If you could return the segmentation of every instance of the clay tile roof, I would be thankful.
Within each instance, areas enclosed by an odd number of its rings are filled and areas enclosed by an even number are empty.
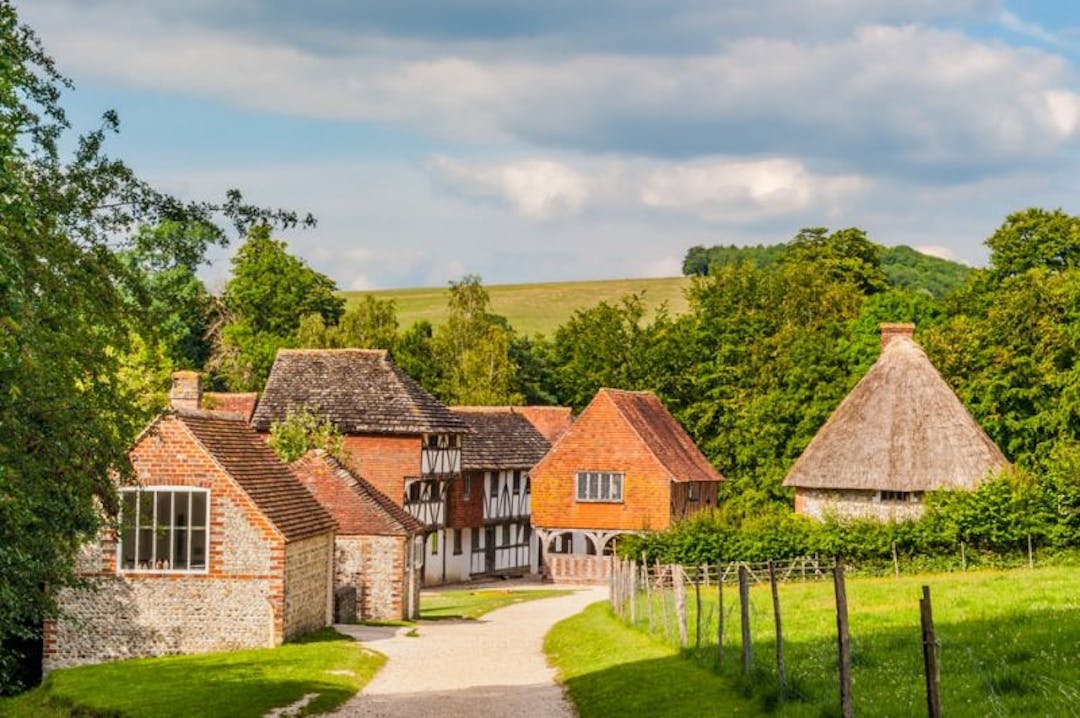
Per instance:
[[[526,418],[552,445],[569,430],[573,423],[572,411],[570,407],[552,406],[524,406],[515,408],[516,411]]]
[[[336,521],[339,535],[376,535],[409,536],[423,532],[423,524],[381,492],[323,450],[312,450],[291,465],[292,469],[318,501],[329,511]]]
[[[601,393],[606,394],[624,418],[630,424],[675,481],[722,481],[723,477],[701,452],[691,438],[668,411],[656,395],[649,392],[635,392],[612,389],[600,389]]]
[[[468,427],[445,406],[396,366],[385,351],[356,349],[306,350],[279,350],[263,393],[252,419],[252,424],[258,431],[268,431],[273,422],[283,421],[289,411],[305,406],[327,417],[344,433],[418,434],[433,433],[467,433]]]
[[[250,421],[256,405],[258,397],[258,393],[208,392],[203,392],[201,408],[207,410],[215,412],[236,414],[240,416],[246,421]]]
[[[908,491],[972,488],[984,478],[1009,466],[1007,461],[993,441],[982,430],[913,339],[900,335],[890,337],[878,360],[828,419],[789,471],[783,485],[796,487]]]
[[[463,439],[461,457],[463,470],[531,469],[550,449],[551,444],[519,411],[520,407],[452,407],[453,411],[468,424],[473,432]]]
[[[179,411],[176,415],[210,454],[239,485],[268,519],[280,530],[287,540],[296,540],[332,531],[335,525],[333,518],[311,495],[287,466],[278,459],[262,438],[243,419],[202,411]]]

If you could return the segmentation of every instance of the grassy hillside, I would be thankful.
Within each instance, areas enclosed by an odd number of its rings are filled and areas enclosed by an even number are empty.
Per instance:
[[[529,335],[540,333],[549,335],[576,310],[590,307],[602,301],[615,302],[629,293],[643,293],[646,304],[651,310],[666,301],[672,313],[683,313],[688,307],[683,291],[690,281],[687,277],[653,278],[488,286],[493,312],[506,317],[518,332]],[[423,318],[437,325],[446,319],[447,287],[383,290],[368,292],[343,292],[350,305],[369,293],[380,299],[393,299],[396,303],[400,324],[404,328]]]

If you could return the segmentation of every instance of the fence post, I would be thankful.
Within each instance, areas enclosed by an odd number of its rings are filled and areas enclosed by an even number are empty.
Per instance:
[[[650,636],[654,631],[654,626],[653,603],[651,588],[651,580],[649,574],[649,567],[645,552],[642,552],[642,566],[647,606],[648,623]]]
[[[1034,568],[1034,566],[1032,540],[1030,532],[1027,533],[1027,538],[1028,560],[1029,568]]]
[[[686,603],[686,596],[683,571],[681,565],[672,565],[672,572],[675,591],[676,611],[679,632],[680,646],[685,649],[688,645],[688,629]]]
[[[779,685],[780,700],[784,701],[786,697],[786,672],[783,648],[783,639],[780,604],[778,592],[778,583],[776,578],[775,567],[772,560],[768,560],[768,569],[773,605],[776,640],[776,655]]]
[[[900,573],[898,560],[898,556],[896,542],[894,539],[891,543],[891,548],[892,558],[894,566],[894,576],[899,577]]]
[[[962,564],[962,570],[966,571],[967,567],[966,550],[965,542],[961,541],[960,544]]]
[[[636,624],[637,616],[638,569],[637,565],[635,561],[629,559],[630,571],[630,577],[629,586],[630,592],[629,596],[630,622],[632,626]]]
[[[718,667],[718,672],[722,672],[723,666],[723,651],[724,617],[723,586],[723,577],[721,564],[717,563],[717,573],[718,623],[717,630],[718,648],[717,646]]]
[[[750,631],[749,598],[749,590],[748,573],[745,565],[740,565],[738,569],[738,575],[741,617],[741,631],[743,666],[743,672],[747,674],[751,673],[753,660],[752,653],[752,647]]]
[[[940,697],[940,680],[938,660],[938,646],[933,622],[930,592],[929,586],[923,585],[922,590],[923,595],[919,602],[921,620],[927,704],[929,718],[940,718],[941,714]]]
[[[670,641],[669,624],[667,596],[663,583],[662,566],[658,560],[656,566],[658,581],[658,587],[660,591],[661,600],[662,616],[664,624],[664,635],[666,641]]]
[[[852,689],[850,642],[847,607],[846,591],[843,566],[838,557],[834,569],[834,589],[835,593],[838,640],[838,655],[841,711],[842,718],[854,718],[854,711]]]
[[[695,626],[695,649],[700,651],[701,643],[702,611],[701,590],[701,573],[700,568],[697,571],[696,579],[694,583],[696,615]]]

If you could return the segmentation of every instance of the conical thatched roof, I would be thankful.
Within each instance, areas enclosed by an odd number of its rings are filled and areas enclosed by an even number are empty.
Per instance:
[[[940,489],[972,489],[987,476],[1008,466],[1008,462],[993,441],[981,429],[920,348],[908,335],[884,335],[886,343],[878,360],[822,427],[788,473],[783,485],[810,488],[882,490],[919,492]]]

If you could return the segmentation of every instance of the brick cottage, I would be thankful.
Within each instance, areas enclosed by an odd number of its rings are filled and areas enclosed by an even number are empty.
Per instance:
[[[556,580],[606,581],[610,563],[598,557],[613,550],[613,542],[619,534],[667,529],[673,522],[716,505],[720,475],[654,394],[602,388],[573,424],[532,471],[532,523],[541,540],[545,575]]]
[[[45,625],[44,670],[131,657],[274,646],[293,636],[328,625],[332,617],[332,569],[335,522],[286,465],[280,462],[243,416],[199,411],[194,378],[181,374],[174,378],[173,410],[156,419],[137,440],[130,456],[139,485],[121,487],[119,525],[82,550],[78,568],[87,585],[58,591],[60,618]]]

